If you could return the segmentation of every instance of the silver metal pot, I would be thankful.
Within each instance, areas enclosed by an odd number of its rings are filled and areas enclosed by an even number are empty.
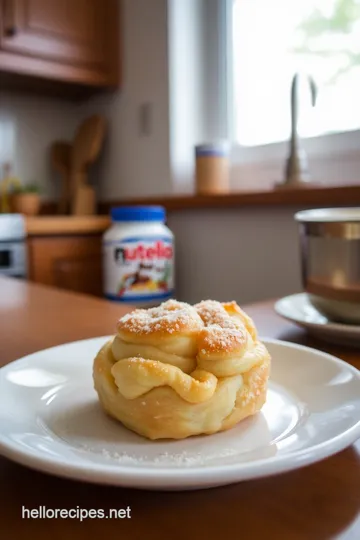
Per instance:
[[[304,289],[309,295],[310,302],[321,312],[332,320],[349,323],[360,324],[360,208],[336,208],[301,211],[294,216],[299,223],[300,233],[302,270],[302,277]]]

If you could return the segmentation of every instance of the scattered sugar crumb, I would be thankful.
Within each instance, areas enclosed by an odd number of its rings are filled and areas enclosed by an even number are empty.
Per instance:
[[[144,456],[138,456],[124,452],[118,452],[107,449],[97,450],[85,445],[81,445],[82,449],[89,452],[100,455],[105,458],[116,462],[122,465],[134,465],[141,464],[150,466],[154,464],[160,465],[183,466],[198,466],[205,465],[212,461],[237,455],[238,451],[234,449],[224,449],[223,451],[205,455],[198,452],[189,452],[185,451],[178,453],[162,452],[154,456],[142,455]]]

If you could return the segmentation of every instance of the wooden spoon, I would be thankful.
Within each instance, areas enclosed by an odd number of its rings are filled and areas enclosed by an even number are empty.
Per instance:
[[[70,180],[72,147],[70,143],[62,141],[53,142],[51,149],[51,159],[54,169],[60,173],[61,177],[61,188],[60,199],[58,205],[58,214],[68,214],[70,210]]]
[[[94,115],[85,120],[78,129],[75,136],[72,152],[71,167],[72,213],[76,215],[94,214],[96,210],[95,193],[94,188],[88,185],[88,167],[95,161],[99,154],[103,141],[105,133],[105,119],[98,115]]]

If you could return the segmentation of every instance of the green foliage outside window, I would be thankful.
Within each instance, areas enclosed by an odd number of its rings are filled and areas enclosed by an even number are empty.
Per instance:
[[[360,67],[360,40],[358,40],[357,50],[350,43],[346,43],[346,37],[350,39],[356,25],[358,26],[358,32],[360,36],[360,0],[335,0],[333,4],[331,12],[326,14],[319,9],[315,9],[308,17],[299,24],[296,35],[299,40],[299,44],[292,49],[294,52],[302,55],[316,57],[325,61],[332,61],[334,66],[333,72],[326,83],[332,84],[338,81],[340,77],[356,68]],[[331,40],[335,47],[328,46]]]

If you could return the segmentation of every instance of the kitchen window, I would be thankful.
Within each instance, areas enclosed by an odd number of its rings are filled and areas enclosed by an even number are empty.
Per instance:
[[[311,106],[309,87],[304,83],[299,89],[299,133],[309,154],[315,156],[331,154],[331,159],[360,148],[360,40],[360,0],[229,0],[222,3],[226,10],[223,37],[226,42],[227,76],[228,131],[234,144],[234,161],[253,163],[284,159],[290,134],[290,86],[293,75],[298,72],[313,76],[318,89],[318,98],[315,108]],[[351,168],[345,174],[351,177],[358,169],[353,162]],[[324,176],[329,167],[317,168],[317,173]]]

